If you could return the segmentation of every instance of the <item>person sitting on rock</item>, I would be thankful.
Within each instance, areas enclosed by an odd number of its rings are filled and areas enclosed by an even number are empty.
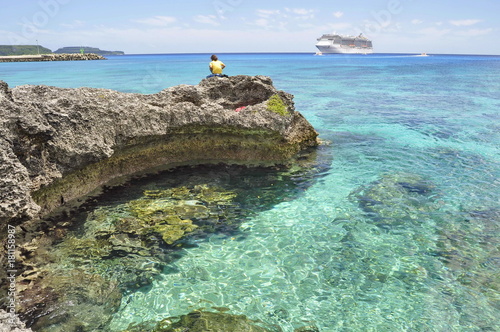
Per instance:
[[[207,78],[216,76],[217,77],[229,77],[226,75],[222,74],[223,69],[225,68],[225,64],[219,60],[218,59],[218,58],[215,54],[211,56],[211,60],[212,60],[209,65],[209,68],[212,74],[208,76],[207,77]]]

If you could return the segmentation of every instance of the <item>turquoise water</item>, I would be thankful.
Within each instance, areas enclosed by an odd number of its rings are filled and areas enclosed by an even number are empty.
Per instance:
[[[441,55],[422,57],[408,55],[314,56],[310,54],[220,54],[228,75],[269,75],[277,87],[295,95],[296,108],[315,126],[323,140],[331,142],[320,149],[318,158],[329,163],[301,193],[288,199],[275,201],[264,209],[242,210],[242,222],[236,234],[217,233],[182,250],[182,254],[148,287],[126,293],[119,311],[114,316],[109,328],[118,332],[134,322],[157,321],[167,317],[186,314],[196,308],[224,307],[284,331],[313,324],[321,331],[500,331],[500,189],[500,57]],[[66,87],[92,86],[129,92],[152,93],[176,84],[197,84],[208,72],[209,55],[190,54],[186,55],[138,55],[110,57],[108,61],[0,64],[0,78],[13,86],[24,84],[45,84]]]

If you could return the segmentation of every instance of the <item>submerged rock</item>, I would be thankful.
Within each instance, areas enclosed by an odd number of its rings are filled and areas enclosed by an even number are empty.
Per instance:
[[[418,222],[426,214],[437,211],[440,208],[436,201],[438,196],[434,185],[429,181],[416,174],[406,173],[383,175],[380,179],[358,189],[350,195],[369,216],[380,225],[402,225],[408,222]]]
[[[464,212],[460,215],[454,216],[451,223],[440,231],[438,243],[438,249],[435,254],[444,263],[455,280],[476,292],[485,294],[493,307],[500,309],[500,299],[498,295],[500,291],[500,240],[498,236],[500,232],[500,209],[492,208]],[[463,301],[457,298],[456,302]]]
[[[92,274],[80,269],[65,271],[54,271],[45,276],[43,280],[32,288],[25,291],[21,300],[21,306],[19,310],[20,317],[26,321],[36,331],[43,332],[92,331],[101,330],[120,304],[122,295],[117,286],[116,282],[105,280],[100,275]]]
[[[300,328],[295,329],[294,332],[320,332],[319,328],[313,325],[309,326],[305,326]]]
[[[271,326],[267,328],[262,326],[257,325],[259,322],[251,320],[244,315],[240,315],[230,314],[224,311],[230,311],[226,308],[212,308],[220,311],[214,312],[200,310],[196,310],[179,317],[171,317],[156,323],[152,322],[147,322],[139,324],[131,324],[128,329],[121,332],[182,332],[203,332],[207,331],[216,332],[260,332],[283,331],[279,326]],[[319,332],[319,330],[315,325],[310,325],[294,329],[294,332]]]
[[[235,193],[204,184],[188,188],[184,186],[161,190],[146,190],[143,197],[111,208],[101,208],[90,213],[80,232],[69,232],[61,239],[36,238],[22,248],[26,252],[31,252],[20,261],[24,266],[25,271],[18,279],[18,292],[23,305],[18,311],[28,323],[40,331],[65,331],[78,329],[82,331],[94,331],[100,326],[104,326],[120,303],[121,293],[150,284],[171,260],[168,255],[171,250],[167,247],[199,227],[187,217],[197,220],[202,219],[210,220],[213,207],[228,204],[236,197]],[[82,312],[95,312],[91,318],[80,314]],[[81,280],[74,284],[70,280]],[[69,307],[64,310],[57,309],[61,307]],[[45,261],[39,261],[43,255]],[[43,247],[48,249],[43,253]]]
[[[67,290],[47,285],[58,275],[70,274],[74,271],[85,271],[84,275],[94,281],[80,284],[90,293],[98,293],[112,285],[124,293],[149,285],[165,268],[182,254],[180,250],[204,240],[208,234],[218,233],[222,236],[236,236],[240,241],[246,234],[238,230],[239,225],[255,211],[269,208],[281,201],[294,198],[303,193],[305,187],[314,183],[316,176],[323,168],[304,158],[294,168],[255,168],[215,165],[177,168],[152,177],[137,179],[98,197],[99,206],[93,206],[92,200],[82,206],[81,213],[71,217],[61,216],[62,222],[47,220],[48,226],[39,229],[44,231],[30,241],[19,246],[18,268],[24,272],[17,278],[19,296],[23,303],[22,315],[24,319],[41,331],[71,330],[76,327],[81,331],[94,331],[96,326],[105,325],[115,306],[106,304],[96,304],[92,298],[79,296],[68,300],[65,294],[73,294],[72,285],[67,283],[62,284]],[[102,311],[87,322],[83,317],[57,315],[52,311],[71,302],[71,312],[92,311],[102,306]],[[210,273],[200,267],[194,267],[183,276],[190,282],[211,279]],[[169,233],[166,240],[162,226],[178,227],[178,233]],[[195,226],[191,232],[181,220],[190,220],[189,225]],[[175,241],[172,234],[179,238]]]
[[[148,331],[155,332],[177,332],[181,331],[200,332],[208,331],[217,332],[271,332],[267,329],[256,325],[244,315],[236,315],[220,312],[194,311],[186,315],[165,319],[158,323],[152,328],[147,328],[147,324],[143,325],[132,326],[122,332],[144,332]]]

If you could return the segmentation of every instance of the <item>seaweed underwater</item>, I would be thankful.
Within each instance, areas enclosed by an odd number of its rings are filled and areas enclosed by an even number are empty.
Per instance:
[[[54,214],[41,224],[45,232],[33,232],[31,239],[22,245],[20,261],[24,268],[19,284],[23,308],[30,308],[20,312],[21,317],[36,331],[85,331],[104,330],[112,315],[120,307],[123,295],[136,291],[146,291],[151,283],[188,249],[213,234],[245,240],[245,233],[238,228],[244,220],[254,214],[270,208],[280,202],[295,199],[327,172],[329,163],[323,159],[330,158],[325,155],[319,157],[315,149],[301,154],[293,167],[256,167],[217,165],[179,167],[150,176],[134,179],[121,186],[107,189],[100,195],[89,200],[78,209],[70,214]]]

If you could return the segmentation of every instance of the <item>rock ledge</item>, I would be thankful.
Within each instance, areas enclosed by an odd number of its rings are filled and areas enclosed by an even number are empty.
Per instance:
[[[275,89],[270,78],[262,76],[236,76],[228,78],[205,79],[195,86],[179,85],[151,95],[132,94],[103,89],[87,88],[66,89],[54,87],[25,85],[10,89],[5,82],[0,81],[0,222],[3,232],[7,223],[16,224],[45,215],[60,206],[92,192],[101,186],[134,174],[189,164],[218,163],[258,165],[286,164],[299,151],[307,147],[317,145],[317,132],[294,107],[292,95]],[[266,102],[276,94],[286,106],[286,114],[272,113]]]

